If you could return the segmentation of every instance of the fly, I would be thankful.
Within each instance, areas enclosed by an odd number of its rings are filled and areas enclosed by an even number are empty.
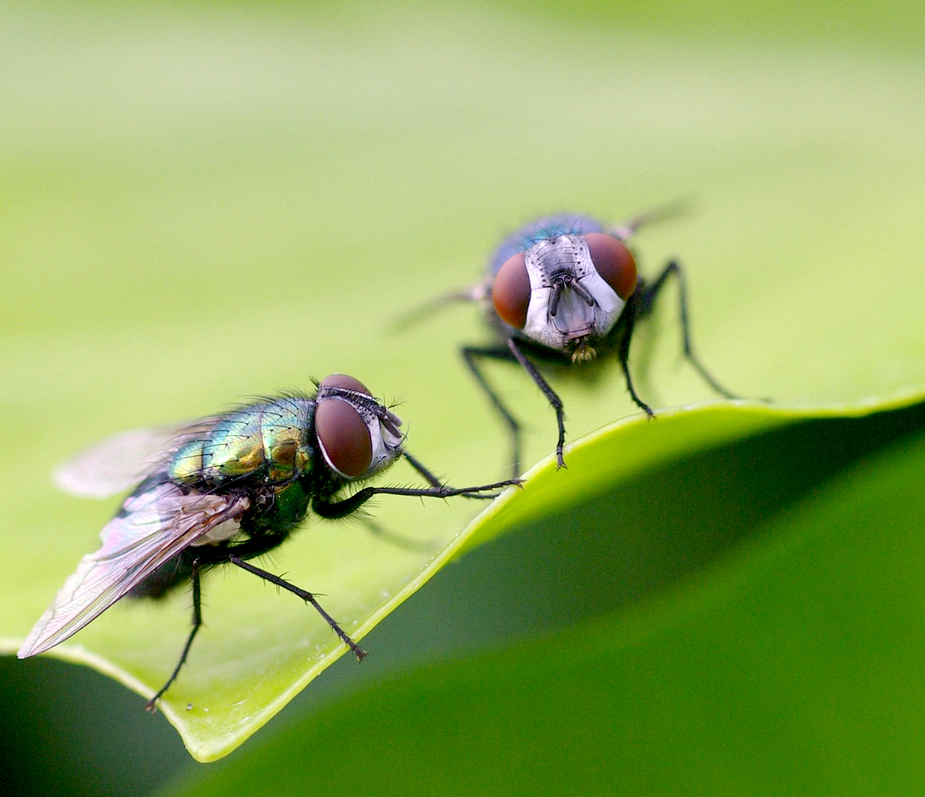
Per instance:
[[[342,518],[354,512],[374,495],[491,498],[494,491],[515,483],[511,481],[458,489],[446,486],[405,449],[400,420],[353,377],[337,374],[322,379],[313,395],[288,395],[256,402],[176,428],[129,432],[104,441],[59,469],[57,482],[72,493],[100,496],[121,491],[140,481],[101,533],[101,549],[84,557],[20,648],[19,658],[40,654],[62,643],[123,597],[162,598],[184,583],[192,582],[193,625],[177,664],[165,683],[147,703],[149,711],[176,680],[202,623],[201,579],[204,572],[218,565],[232,564],[309,602],[359,661],[367,655],[320,605],[314,595],[248,561],[277,548],[298,526],[310,510],[322,518]],[[402,457],[431,485],[425,488],[365,487],[345,497],[341,491],[379,474]]]
[[[485,358],[517,363],[526,371],[554,409],[558,428],[556,455],[558,468],[564,467],[565,418],[562,401],[538,369],[537,362],[579,366],[614,352],[622,369],[628,391],[634,403],[651,418],[655,413],[635,390],[628,363],[631,341],[637,322],[650,315],[657,297],[672,276],[678,282],[683,354],[715,392],[727,398],[736,398],[709,373],[696,355],[691,342],[686,288],[682,267],[671,260],[651,283],[638,275],[635,259],[626,243],[636,230],[659,214],[646,214],[620,225],[609,226],[584,215],[559,215],[537,219],[506,238],[493,254],[484,278],[472,288],[445,298],[452,300],[479,301],[497,340],[489,346],[464,346],[461,351],[467,366],[510,430],[515,477],[519,471],[521,448],[520,424],[485,378],[480,365]]]

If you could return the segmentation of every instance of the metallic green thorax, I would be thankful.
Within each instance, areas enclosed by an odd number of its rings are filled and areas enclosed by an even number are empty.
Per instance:
[[[315,402],[304,398],[281,398],[249,406],[222,416],[203,437],[187,442],[173,456],[168,466],[168,478],[178,485],[220,487],[233,480],[253,481],[250,477],[257,477],[262,483],[281,485],[291,482],[311,469],[314,453],[309,441],[314,414]]]

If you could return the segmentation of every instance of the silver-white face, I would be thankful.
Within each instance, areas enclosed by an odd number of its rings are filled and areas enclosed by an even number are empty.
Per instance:
[[[531,287],[531,296],[523,332],[532,339],[548,347],[559,350],[570,350],[580,341],[598,338],[608,333],[617,321],[625,303],[599,274],[594,266],[586,239],[580,235],[562,235],[554,239],[543,239],[525,252],[524,256]]]
[[[401,455],[404,438],[399,428],[402,424],[402,420],[367,394],[338,387],[320,387],[316,400],[340,400],[352,406],[364,421],[369,431],[372,445],[372,457],[370,466],[361,476],[349,477],[334,466],[323,444],[319,446],[328,466],[345,479],[356,480],[364,480],[395,462]]]

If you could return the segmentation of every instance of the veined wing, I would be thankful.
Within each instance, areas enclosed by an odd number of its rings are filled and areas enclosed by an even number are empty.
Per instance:
[[[105,498],[130,489],[159,467],[182,445],[195,437],[203,435],[214,425],[216,418],[212,417],[191,423],[187,422],[151,428],[134,429],[107,437],[56,467],[53,473],[53,481],[58,490],[82,497]]]
[[[131,496],[124,502],[122,510],[101,532],[102,546],[98,551],[83,557],[75,573],[69,577],[51,605],[34,627],[18,652],[20,659],[44,652],[65,640],[89,623],[151,573],[185,548],[209,534],[217,539],[230,537],[235,533],[238,519],[250,505],[250,500],[244,497],[191,493],[187,495],[169,481]],[[220,531],[216,528],[223,523],[229,525]]]

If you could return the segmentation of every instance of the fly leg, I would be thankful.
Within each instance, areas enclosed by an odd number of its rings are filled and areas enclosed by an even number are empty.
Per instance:
[[[659,276],[650,284],[642,288],[638,306],[635,314],[636,318],[643,317],[650,313],[659,293],[666,283],[669,277],[674,276],[678,284],[683,350],[684,355],[700,374],[705,381],[719,394],[730,399],[739,398],[719,383],[704,366],[694,352],[691,341],[686,285],[682,269],[676,261],[670,261]],[[626,373],[625,361],[623,366]]]
[[[367,501],[375,495],[393,495],[444,498],[499,490],[509,486],[521,484],[519,480],[513,479],[491,484],[464,488],[453,488],[445,486],[426,488],[378,487],[364,488],[349,496],[337,501],[332,501],[316,496],[312,502],[312,510],[323,518],[336,519],[345,517],[357,510]]]
[[[184,647],[177,665],[166,682],[160,689],[148,702],[145,707],[146,711],[153,713],[157,710],[157,702],[177,678],[180,671],[186,660],[194,639],[202,625],[200,564],[197,558],[192,563],[191,573],[193,604],[193,627]]]
[[[357,511],[373,496],[382,494],[408,496],[445,498],[459,496],[474,498],[487,493],[486,497],[493,498],[497,496],[496,491],[508,486],[520,485],[520,480],[514,479],[491,484],[464,488],[453,488],[442,484],[426,468],[420,472],[429,474],[428,479],[434,486],[427,488],[367,487],[341,500],[333,501],[317,496],[312,500],[312,510],[321,517],[328,519],[338,519],[346,517]],[[364,524],[375,533],[383,537],[388,537],[399,544],[410,549],[428,550],[428,547],[417,544],[386,531],[369,518],[363,520]],[[412,456],[409,461],[417,462]]]
[[[520,348],[514,338],[508,338],[507,343],[510,350],[518,362],[527,372],[544,395],[555,411],[558,429],[558,434],[556,450],[557,468],[565,467],[563,452],[565,436],[564,415],[563,403],[559,397]]]
[[[409,550],[426,551],[431,550],[431,545],[422,543],[395,533],[385,528],[370,517],[359,517],[359,522],[363,525],[374,535],[393,544]],[[437,476],[406,450],[402,449],[402,455],[417,472],[434,488],[443,489],[444,485]],[[465,493],[464,497],[475,499],[485,499],[490,500],[496,498],[499,493]]]
[[[628,363],[631,340],[637,319],[643,316],[640,306],[641,301],[636,293],[630,296],[621,318],[623,325],[622,337],[620,338],[618,350],[618,358],[624,374],[627,388],[634,403],[644,411],[649,418],[654,418],[655,414],[651,407],[640,398],[635,389],[630,372]]]
[[[444,483],[415,457],[410,454],[406,449],[402,449],[402,455],[409,463],[432,487],[440,489],[444,488]],[[491,500],[498,496],[496,493],[466,493],[464,497],[475,499]]]
[[[483,348],[466,346],[460,350],[467,366],[480,386],[487,395],[509,429],[512,443],[512,474],[515,479],[519,473],[521,454],[521,438],[520,425],[503,403],[500,398],[485,378],[475,360],[485,358],[511,362],[515,360],[511,351],[504,347],[491,347]]]
[[[403,449],[401,454],[409,463],[432,487],[439,488],[443,486],[442,482],[428,469],[418,460],[407,451]]]
[[[340,626],[321,606],[312,594],[286,581],[280,577],[272,574],[245,561],[232,553],[228,558],[229,562],[273,584],[294,594],[307,603],[311,604],[336,634],[348,647],[360,662],[367,655],[346,633]]]

